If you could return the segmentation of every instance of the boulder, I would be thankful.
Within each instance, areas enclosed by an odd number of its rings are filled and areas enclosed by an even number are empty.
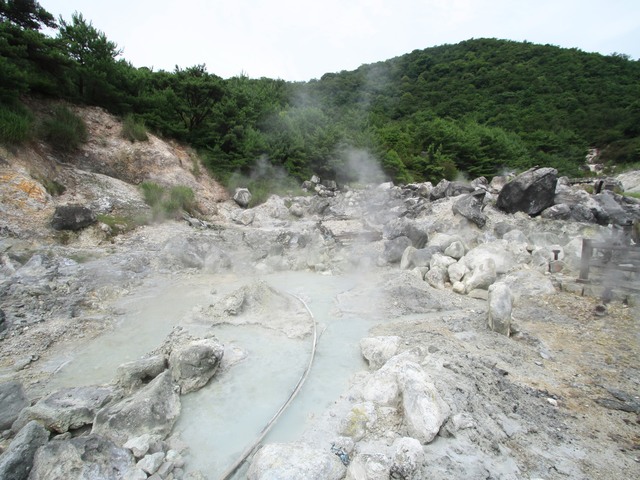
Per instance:
[[[360,342],[360,347],[363,357],[368,361],[370,369],[378,369],[384,365],[388,359],[392,357],[397,353],[400,343],[400,337],[394,336],[380,336],[376,337],[371,337],[363,338]]]
[[[181,395],[197,390],[207,384],[216,372],[222,359],[224,352],[224,346],[213,338],[207,338],[192,341],[186,344],[173,348],[169,357],[169,366],[173,380],[179,387]]]
[[[253,458],[247,474],[247,480],[298,480],[302,479],[309,480],[342,480],[346,472],[346,468],[337,456],[328,450],[314,448],[304,444],[293,443],[289,444],[267,444],[260,449]]]
[[[0,479],[15,480],[27,480],[30,476],[34,462],[34,455],[39,448],[47,443],[49,437],[49,433],[41,424],[36,421],[32,421],[23,427],[10,444],[6,451],[0,455]]]
[[[393,463],[391,468],[391,472],[400,478],[404,479],[421,478],[426,478],[422,475],[419,475],[425,457],[423,447],[417,439],[408,437],[403,437],[395,440],[393,444],[394,452]]]
[[[555,191],[557,182],[557,170],[552,168],[540,168],[529,170],[519,175],[513,180],[505,185],[501,190],[498,196],[497,203],[498,208],[508,213],[515,213],[521,211],[531,215],[536,215],[554,204]]]
[[[401,269],[409,269],[417,267],[425,267],[429,265],[434,254],[443,252],[441,248],[436,246],[429,246],[421,249],[417,249],[409,245],[404,251],[400,263]]]
[[[114,391],[112,387],[84,386],[61,389],[46,396],[32,406],[24,409],[12,427],[15,432],[33,420],[37,420],[49,430],[60,433],[77,429],[92,423],[96,412],[113,398]]]
[[[448,405],[443,401],[435,387],[419,364],[407,360],[402,363],[397,375],[398,383],[401,393],[403,414],[409,435],[424,444],[430,443],[437,435],[442,425],[448,418],[450,411]]]
[[[427,283],[432,287],[440,290],[444,289],[448,280],[448,272],[446,267],[440,266],[435,266],[434,268],[430,268],[426,274],[424,278]]]
[[[452,284],[455,284],[456,282],[460,282],[468,271],[467,267],[461,262],[457,262],[450,265],[447,270],[448,272],[449,279]]]
[[[621,196],[609,191],[605,191],[593,196],[595,200],[602,210],[601,212],[596,212],[595,215],[598,222],[603,225],[610,224],[623,225],[634,219],[640,218],[637,211],[633,213],[632,209],[626,208],[622,201],[622,197]]]
[[[565,203],[561,203],[552,206],[544,210],[540,215],[542,218],[554,220],[568,220],[571,216],[571,207]]]
[[[178,236],[171,239],[164,245],[163,252],[165,258],[181,267],[194,268],[205,271],[209,273],[216,273],[228,270],[231,266],[231,259],[229,255],[216,244],[220,242],[216,238],[199,235],[201,236],[188,237]]]
[[[102,409],[97,412],[93,426],[92,433],[104,436],[119,444],[123,444],[130,438],[139,436],[145,433],[166,437],[170,432],[180,412],[180,395],[175,391],[170,372],[165,371],[134,395]]]
[[[67,440],[53,440],[38,450],[35,456],[33,468],[28,480],[58,480],[81,479],[129,479],[135,472],[136,468],[134,458],[129,450],[119,447],[111,441],[100,436],[92,435],[78,437]]]
[[[165,457],[165,452],[156,452],[156,453],[145,455],[142,459],[137,462],[136,466],[148,474],[153,475],[160,468],[164,461]]]
[[[236,188],[235,193],[234,191],[233,199],[240,207],[244,208],[248,207],[252,199],[252,195],[250,191],[246,188]]]
[[[81,205],[67,205],[56,207],[51,224],[52,228],[56,230],[69,230],[76,231],[84,228],[96,222],[97,220],[95,213],[88,208]]]
[[[539,271],[530,269],[513,272],[502,279],[501,282],[508,286],[513,296],[514,301],[518,301],[520,298],[535,297],[542,295],[556,294],[556,290],[549,276],[544,274]]]
[[[411,246],[412,242],[408,237],[404,236],[400,236],[392,239],[385,242],[383,251],[381,255],[382,260],[387,263],[397,263],[401,261],[404,252],[407,247]]]
[[[469,292],[476,289],[487,289],[496,281],[497,277],[495,262],[493,258],[487,257],[477,264],[470,274],[467,274],[464,278],[463,282],[465,286],[465,291]]]
[[[148,434],[144,434],[130,439],[122,446],[132,451],[134,457],[138,459],[144,457],[150,449],[152,444],[154,444],[160,441],[161,437]]]
[[[397,407],[399,403],[400,395],[396,374],[393,368],[384,368],[384,367],[371,374],[362,388],[362,398],[366,404],[374,404],[378,406],[391,407]],[[367,425],[362,425],[364,436],[364,429]]]
[[[345,480],[386,480],[390,479],[391,467],[391,460],[383,454],[379,453],[360,453],[352,460],[348,467]]]
[[[483,199],[485,195],[485,191],[481,190],[480,191],[460,196],[460,198],[453,203],[452,208],[454,214],[457,214],[462,216],[476,225],[481,228],[486,224],[487,219],[486,215],[482,212],[483,204]]]
[[[516,243],[523,244],[529,244],[529,239],[525,236],[523,232],[517,229],[513,229],[505,233],[502,238],[510,244]]]
[[[444,251],[444,255],[448,256],[457,260],[461,259],[465,255],[466,251],[464,244],[460,241],[453,241]]]
[[[234,223],[245,226],[251,225],[254,221],[256,217],[256,213],[253,209],[244,210],[236,211],[232,212],[231,219]]]
[[[356,442],[362,440],[371,429],[372,431],[378,420],[375,404],[370,401],[366,401],[354,405],[340,424],[339,433],[346,437],[350,437]]]
[[[502,274],[506,273],[515,267],[518,263],[516,256],[510,251],[508,242],[505,240],[497,240],[492,242],[481,244],[469,251],[460,261],[464,263],[470,270],[474,270],[478,266],[485,263],[488,258],[494,261],[496,274]]]
[[[0,432],[9,429],[24,408],[29,407],[30,403],[24,391],[22,384],[18,381],[11,381],[0,384]]]
[[[424,248],[429,239],[428,234],[425,227],[413,220],[402,217],[388,222],[383,228],[383,238],[390,240],[402,236],[409,238],[412,246],[418,249]]]
[[[513,304],[513,296],[510,289],[507,284],[500,282],[494,284],[489,288],[488,305],[488,326],[491,330],[509,337],[510,333],[511,319]]]
[[[446,179],[442,179],[436,186],[431,189],[430,194],[430,200],[434,201],[446,197],[450,182]]]
[[[142,385],[147,383],[167,369],[167,358],[163,355],[154,355],[149,357],[143,358],[122,364],[118,368],[116,374],[116,384],[120,387],[126,390],[136,389]]]

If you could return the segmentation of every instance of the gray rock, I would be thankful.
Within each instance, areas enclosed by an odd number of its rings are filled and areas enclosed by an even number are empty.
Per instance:
[[[342,480],[346,472],[346,468],[337,456],[328,450],[312,448],[306,444],[268,444],[262,447],[254,456],[247,474],[248,480],[298,480],[302,479],[309,480]]]
[[[402,217],[388,222],[383,228],[383,238],[390,240],[403,236],[410,238],[412,246],[418,249],[424,248],[429,239],[426,227],[413,220]]]
[[[571,216],[571,208],[568,204],[564,203],[560,203],[552,206],[546,209],[542,212],[540,216],[545,219],[562,220],[568,220]]]
[[[97,218],[95,214],[88,208],[81,205],[68,205],[64,206],[58,206],[55,210],[51,224],[52,228],[56,230],[70,230],[75,231],[86,227],[96,222]]]
[[[412,242],[408,237],[404,236],[400,236],[392,239],[385,242],[383,251],[381,255],[382,260],[387,263],[397,263],[401,261],[404,252],[407,247],[411,246]]]
[[[216,238],[200,235],[199,236],[187,237],[178,236],[171,239],[166,243],[163,249],[163,254],[165,258],[181,267],[200,269],[209,273],[216,273],[228,270],[231,266],[231,259],[227,253],[216,244],[220,241]]]
[[[505,233],[502,238],[506,241],[510,243],[515,243],[528,244],[530,240],[525,236],[523,232],[517,229],[513,229]]]
[[[256,212],[252,209],[248,209],[250,210],[234,211],[231,216],[232,221],[240,225],[246,226],[251,225],[254,221],[256,217]]]
[[[62,433],[91,424],[97,411],[113,398],[114,389],[110,387],[85,386],[62,389],[52,393],[43,398],[34,405],[24,409],[11,428],[16,432],[32,420],[36,420],[43,424],[49,430]]]
[[[464,245],[461,241],[453,241],[444,251],[444,255],[448,256],[457,260],[458,260],[464,256],[466,252]]]
[[[430,192],[430,200],[434,201],[446,197],[450,182],[446,179],[442,179]]]
[[[92,432],[106,437],[119,444],[123,444],[130,438],[148,433],[165,437],[169,434],[180,412],[180,401],[179,394],[175,391],[170,372],[166,371],[158,376],[150,383],[134,395],[102,409],[97,412]]]
[[[426,274],[424,278],[427,283],[433,288],[441,290],[445,289],[445,285],[448,280],[448,272],[446,268],[442,266],[437,266],[430,269]]]
[[[133,456],[129,450],[119,447],[111,441],[94,434],[66,440],[53,440],[38,450],[35,457],[33,470],[28,480],[112,479],[117,480],[135,478],[136,469]]]
[[[488,326],[491,330],[509,337],[510,333],[511,319],[513,304],[513,296],[510,289],[505,283],[500,282],[494,284],[489,288],[488,307]]]
[[[529,170],[519,175],[513,180],[505,185],[501,190],[497,200],[497,207],[502,210],[508,213],[515,213],[521,211],[531,215],[536,215],[554,204],[555,191],[557,182],[557,170],[552,168],[541,168]]]
[[[471,194],[463,195],[453,203],[452,208],[454,214],[460,215],[467,219],[481,228],[486,224],[487,219],[486,215],[482,212],[483,205],[482,201],[486,192],[482,191]]]
[[[169,357],[169,366],[173,381],[179,386],[181,395],[183,394],[197,390],[207,384],[216,372],[222,359],[224,352],[224,346],[215,339],[211,338],[206,338],[193,341],[173,349]]]
[[[123,446],[128,449],[131,450],[135,458],[141,458],[149,452],[151,445],[157,442],[162,439],[158,436],[148,434],[145,434],[129,439]]]
[[[528,269],[511,273],[502,279],[501,282],[507,285],[510,289],[515,302],[521,298],[526,297],[536,297],[542,295],[556,294],[556,290],[549,276],[542,273],[536,270]]]
[[[9,429],[24,408],[28,407],[30,403],[24,391],[22,384],[18,381],[11,381],[0,384],[0,432]]]
[[[122,364],[118,368],[116,374],[116,382],[118,386],[127,390],[135,389],[147,383],[167,369],[167,358],[163,355],[154,355],[149,357],[143,358]]]
[[[34,463],[34,456],[38,448],[46,444],[49,437],[49,433],[39,422],[33,421],[23,427],[10,444],[6,451],[0,455],[0,479],[15,480],[26,480],[29,476]]]
[[[153,475],[160,467],[163,463],[166,455],[162,452],[158,452],[151,454],[147,455],[137,462],[136,466],[141,469],[149,475]]]
[[[456,263],[452,264],[447,269],[450,282],[453,284],[457,282],[460,282],[468,271],[467,267],[461,262]]]
[[[233,199],[240,207],[244,208],[248,207],[252,199],[252,195],[250,191],[246,188],[236,188],[235,193],[234,191]]]

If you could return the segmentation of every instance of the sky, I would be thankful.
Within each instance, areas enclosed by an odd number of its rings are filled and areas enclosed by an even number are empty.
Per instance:
[[[634,0],[211,0],[39,0],[40,4],[57,18],[70,19],[73,12],[79,12],[123,51],[122,57],[136,66],[171,71],[177,66],[181,68],[205,64],[208,72],[226,78],[243,74],[253,78],[267,77],[295,81],[318,79],[325,73],[357,69],[360,65],[389,59],[415,50],[477,38],[495,38],[554,45],[604,54],[621,53],[640,59],[640,1]]]

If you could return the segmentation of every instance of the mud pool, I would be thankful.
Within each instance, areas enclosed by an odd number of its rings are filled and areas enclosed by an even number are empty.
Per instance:
[[[113,311],[118,314],[115,329],[89,342],[77,351],[67,352],[49,361],[48,368],[55,372],[47,387],[55,388],[111,382],[120,364],[139,358],[160,345],[174,326],[179,325],[196,334],[206,330],[213,332],[225,346],[225,352],[244,352],[245,358],[229,367],[221,370],[203,389],[182,397],[182,411],[174,430],[188,446],[186,471],[200,471],[208,478],[215,479],[230,466],[255,439],[274,414],[287,399],[307,366],[312,346],[312,336],[301,339],[290,338],[279,332],[256,325],[209,325],[193,320],[193,313],[254,279],[243,279],[233,275],[217,276],[200,275],[178,279],[157,279],[114,304]],[[363,277],[321,275],[305,272],[289,272],[263,276],[263,280],[280,293],[291,293],[304,300],[313,314],[318,326],[318,341],[315,360],[308,378],[298,395],[267,436],[265,442],[286,442],[299,440],[311,421],[328,408],[347,388],[352,374],[366,367],[360,353],[359,342],[377,321],[372,315],[355,311],[352,306],[346,311],[341,309],[337,299],[363,283]]]

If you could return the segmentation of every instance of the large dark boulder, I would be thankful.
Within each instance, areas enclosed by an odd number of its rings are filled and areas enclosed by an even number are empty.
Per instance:
[[[497,201],[497,207],[502,210],[508,213],[524,212],[530,215],[536,215],[554,204],[555,191],[557,182],[557,170],[552,168],[540,168],[529,170],[519,175],[513,180],[505,185],[500,192]]]
[[[67,205],[65,206],[58,206],[54,213],[51,225],[56,230],[71,230],[76,231],[86,227],[96,222],[97,219],[95,214],[88,208],[81,205]]]
[[[30,403],[24,391],[22,384],[17,381],[11,381],[0,384],[0,432],[9,429],[13,423],[18,417],[21,411],[30,405]]]
[[[41,424],[36,421],[32,421],[25,426],[16,436],[10,444],[6,451],[0,456],[0,479],[23,480],[27,480],[33,465],[34,456],[39,447],[47,443],[49,437],[49,433]]]
[[[472,194],[461,195],[458,200],[453,203],[452,208],[454,214],[458,214],[464,217],[478,226],[482,228],[486,224],[487,216],[482,212],[483,204],[483,199],[486,193],[483,189]]]

